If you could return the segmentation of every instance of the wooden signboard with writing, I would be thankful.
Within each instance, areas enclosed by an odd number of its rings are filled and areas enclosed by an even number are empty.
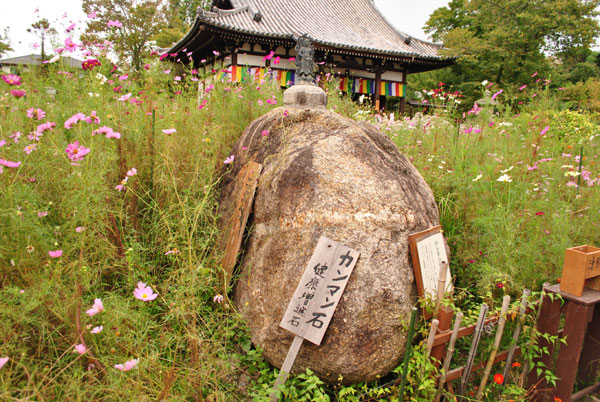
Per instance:
[[[563,269],[560,286],[560,290],[577,296],[582,296],[584,287],[596,290],[600,290],[600,248],[586,245],[566,249]]]
[[[223,271],[219,282],[224,285],[223,293],[226,293],[226,289],[231,278],[235,266],[245,230],[247,221],[249,217],[254,198],[255,192],[258,185],[258,179],[262,169],[262,165],[252,161],[250,161],[241,168],[236,178],[236,186],[235,190],[239,194],[235,201],[234,210],[226,226],[230,230],[226,233],[227,237],[225,248],[225,253],[221,265]]]
[[[427,230],[409,235],[409,245],[411,254],[414,273],[419,297],[435,297],[437,292],[440,267],[441,263],[449,261],[441,231],[441,226],[438,225]],[[446,276],[446,292],[452,292],[453,288],[450,270],[448,265]],[[431,314],[425,314],[427,318]]]
[[[305,339],[319,346],[321,342],[360,254],[359,252],[325,237],[321,236],[293,296],[279,325],[296,335],[287,355],[275,384],[275,388],[284,383],[297,355],[304,339]],[[271,396],[271,402],[278,399],[275,392]]]

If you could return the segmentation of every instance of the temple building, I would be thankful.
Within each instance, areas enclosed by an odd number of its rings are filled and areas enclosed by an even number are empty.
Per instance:
[[[365,94],[370,96],[376,108],[384,107],[391,97],[403,113],[407,78],[409,74],[433,70],[451,65],[454,60],[438,55],[442,45],[416,39],[395,29],[370,0],[213,0],[211,11],[199,10],[194,23],[188,33],[168,51],[170,61],[223,67],[232,81],[240,81],[249,76],[263,76],[268,73],[283,86],[293,85],[295,78],[295,45],[300,36],[307,35],[313,43],[317,73],[333,74],[339,78],[339,86],[342,91],[351,94]]]

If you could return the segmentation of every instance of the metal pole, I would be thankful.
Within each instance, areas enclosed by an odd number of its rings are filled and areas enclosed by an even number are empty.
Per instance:
[[[509,295],[503,296],[503,302],[494,342],[492,350],[486,366],[484,372],[479,388],[477,395],[477,400],[480,400],[482,398],[485,387],[493,365],[502,337],[506,320],[506,316],[510,303],[511,299]]]
[[[481,338],[482,330],[485,320],[485,318],[489,308],[487,304],[483,303],[481,307],[479,317],[474,332],[470,350],[468,355],[467,360],[463,374],[459,391],[458,402],[462,401],[462,396],[465,392],[467,384],[468,378],[470,374],[477,349]]]
[[[408,332],[406,343],[406,347],[404,359],[403,364],[403,371],[398,399],[400,401],[404,400],[403,399],[405,389],[405,385],[408,372],[408,365],[412,349],[412,341],[417,312],[417,308],[412,306],[412,312]]]

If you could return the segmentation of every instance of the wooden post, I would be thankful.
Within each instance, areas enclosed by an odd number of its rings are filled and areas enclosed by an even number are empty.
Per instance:
[[[437,393],[435,398],[435,402],[439,402],[445,381],[446,375],[448,371],[454,350],[454,346],[456,341],[462,320],[463,316],[463,312],[458,312],[456,318],[454,326],[450,340],[448,345],[448,349],[445,357],[441,377],[440,375]]]
[[[381,71],[377,71],[375,74],[375,91],[374,98],[375,110],[378,114],[380,111],[380,102],[381,82]]]
[[[560,379],[556,384],[556,388],[554,396],[560,398],[563,402],[567,402],[571,401],[571,395],[575,381],[581,353],[585,337],[588,324],[592,317],[594,306],[577,303],[569,300],[566,307],[565,324],[563,335],[568,343],[560,345],[559,357],[559,362],[556,366],[555,375]]]
[[[581,353],[581,358],[579,363],[578,380],[584,383],[589,383],[595,379],[598,366],[598,359],[600,356],[600,308],[595,308],[591,324],[588,327],[587,334],[584,343],[583,349]]]
[[[442,299],[443,300],[446,287],[446,283],[447,271],[448,264],[446,261],[442,261],[440,264],[438,276],[438,284],[437,295],[434,313],[434,316],[437,316]]]
[[[278,401],[279,397],[278,391],[280,386],[285,383],[293,366],[293,364],[296,358],[304,339],[300,336],[296,335],[289,349],[285,359],[275,383],[274,388],[270,396],[270,402],[274,402]]]
[[[538,322],[537,329],[541,334],[546,333],[550,335],[556,335],[558,331],[560,312],[560,301],[555,296],[554,300],[546,294],[543,299]],[[535,368],[528,374],[528,386],[532,391],[531,402],[542,402],[547,400],[546,394],[548,390],[548,385],[544,377],[538,378]],[[539,358],[546,368],[550,368],[554,354],[554,345],[543,337],[539,337],[538,343],[538,347],[541,351],[544,347],[549,352]]]
[[[403,93],[401,98],[400,99],[400,107],[399,105],[400,110],[399,111],[401,116],[404,116],[405,110],[406,93],[405,92],[406,84],[407,80],[408,68],[405,67],[402,73],[403,74],[402,78],[402,82]]]
[[[438,329],[438,334],[448,332],[452,323],[453,314],[454,310],[450,307],[441,306],[437,318],[439,322]],[[444,354],[445,348],[445,344],[441,344],[433,347],[431,352],[431,356],[436,359],[435,363],[438,368]]]
[[[438,319],[433,319],[431,323],[430,333],[429,334],[426,346],[426,359],[430,355],[433,345],[434,340],[438,329],[439,321]]]

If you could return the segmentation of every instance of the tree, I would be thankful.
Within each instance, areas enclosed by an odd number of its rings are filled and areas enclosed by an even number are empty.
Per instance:
[[[49,22],[45,17],[32,24],[30,29],[29,27],[26,32],[33,32],[40,39],[41,45],[41,56],[42,60],[46,60],[45,49],[45,42],[46,38],[57,34],[57,30],[50,26]]]
[[[599,0],[452,0],[447,6],[434,11],[425,26],[425,32],[429,33],[434,40],[443,41],[447,49],[446,54],[457,57],[457,63],[454,69],[464,79],[480,81],[486,79],[499,83],[506,82],[516,83],[523,82],[527,76],[536,71],[549,70],[548,55],[561,61],[578,48],[588,49],[600,30],[598,21],[594,19],[599,13],[595,10],[600,4]]]
[[[0,57],[1,57],[5,54],[13,50],[10,45],[10,43],[8,37],[7,29],[5,29],[4,34],[0,36]]]
[[[212,0],[170,0],[170,7],[179,17],[182,23],[185,25],[186,29],[190,28],[194,21],[197,13],[198,8],[208,10],[212,4]]]
[[[86,31],[81,37],[84,43],[89,46],[100,42],[104,39],[111,41],[120,60],[129,62],[134,69],[140,71],[143,65],[143,57],[149,49],[149,43],[165,26],[165,11],[161,0],[83,0],[82,9],[88,15],[95,13],[96,17],[89,22]]]

